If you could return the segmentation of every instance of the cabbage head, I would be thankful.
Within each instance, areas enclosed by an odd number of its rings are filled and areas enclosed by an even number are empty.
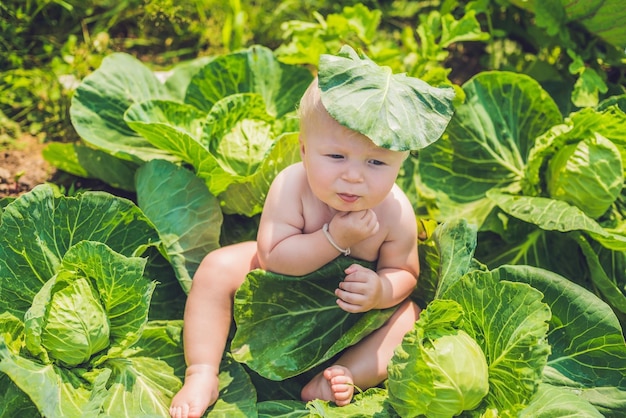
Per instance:
[[[579,208],[591,218],[597,218],[604,214],[621,192],[623,181],[623,165],[620,152],[616,145],[610,140],[596,132],[592,137],[583,140],[577,143],[567,145],[559,150],[549,162],[546,176],[548,193],[552,198],[565,201]]]
[[[42,345],[47,351],[52,360],[69,367],[78,365],[87,361],[95,354],[107,348],[109,344],[110,325],[105,311],[98,297],[94,293],[87,279],[81,278],[65,286],[52,295],[41,335]]]
[[[464,331],[455,327],[455,323],[461,317],[462,309],[456,302],[435,300],[424,311],[412,330],[406,334],[401,345],[397,347],[388,368],[389,378],[388,382],[389,398],[391,404],[401,417],[413,417],[423,415],[430,418],[443,418],[457,416],[463,411],[475,409],[489,392],[488,365],[482,349],[474,339]]]

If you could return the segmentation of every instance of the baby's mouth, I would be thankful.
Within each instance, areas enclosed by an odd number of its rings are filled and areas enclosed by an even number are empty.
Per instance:
[[[348,203],[352,203],[358,200],[360,196],[351,194],[344,193],[340,193],[337,195],[341,198],[340,199]]]

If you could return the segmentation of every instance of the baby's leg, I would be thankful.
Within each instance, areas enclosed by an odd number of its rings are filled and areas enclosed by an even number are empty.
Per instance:
[[[245,242],[218,249],[208,254],[203,260],[195,273],[185,307],[183,333],[183,341],[187,368],[183,388],[173,397],[169,414],[174,418],[199,417],[218,399],[218,381],[219,367],[225,347],[232,319],[232,308],[234,295],[250,270],[258,267],[255,242]]]
[[[387,378],[387,366],[393,355],[395,348],[401,343],[404,336],[411,329],[419,317],[420,308],[413,301],[406,300],[398,308],[389,320],[381,327],[352,347],[346,350],[335,364],[316,376],[302,389],[301,396],[304,401],[318,399],[333,401],[339,406],[347,405],[352,398],[354,385],[363,390],[376,386]],[[353,390],[348,390],[348,386]]]

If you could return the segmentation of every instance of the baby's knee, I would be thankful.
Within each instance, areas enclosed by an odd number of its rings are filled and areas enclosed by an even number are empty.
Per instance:
[[[252,243],[243,243],[234,245],[222,247],[211,252],[206,255],[200,264],[194,275],[193,282],[201,281],[206,284],[224,286],[235,289],[241,285],[250,269],[251,260],[255,253],[256,246]]]
[[[419,306],[409,298],[400,304],[389,321],[391,323],[396,327],[398,327],[408,331],[413,327],[415,322],[419,319],[419,317],[421,310]]]

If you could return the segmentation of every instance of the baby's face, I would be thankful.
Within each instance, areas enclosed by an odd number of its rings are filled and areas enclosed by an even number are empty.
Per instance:
[[[394,184],[406,153],[393,151],[376,146],[369,138],[341,126],[333,120],[329,121],[323,119],[303,124],[301,133],[302,149],[302,159],[306,169],[309,184],[314,194],[323,202],[338,211],[358,211],[375,207],[387,196]]]

